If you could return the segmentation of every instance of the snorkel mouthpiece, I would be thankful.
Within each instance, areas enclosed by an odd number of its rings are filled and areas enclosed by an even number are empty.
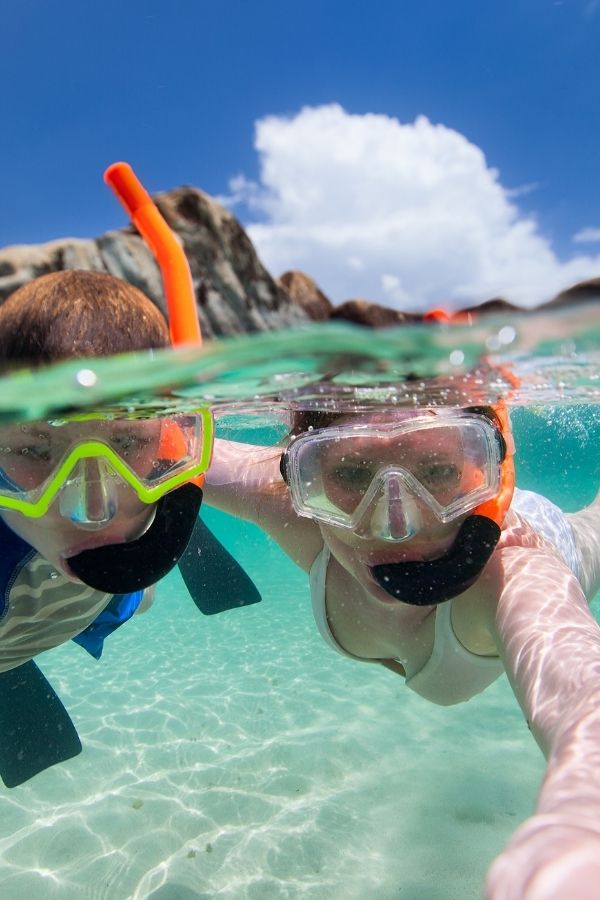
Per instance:
[[[151,525],[138,539],[125,543],[104,546],[84,551],[68,560],[69,566],[77,577],[90,587],[108,593],[117,594],[133,592],[150,586],[158,581],[174,568],[188,545],[195,525],[202,500],[202,490],[189,482],[158,500],[155,517]]]
[[[436,560],[385,564],[372,567],[371,572],[378,585],[389,594],[402,602],[416,606],[435,605],[451,599],[467,590],[477,579],[490,558],[500,537],[501,530],[498,524],[485,516],[471,514],[463,523],[449,551]]]
[[[500,401],[492,407],[503,443],[500,482],[500,489],[495,497],[477,506],[462,524],[450,549],[442,556],[435,560],[385,564],[372,567],[371,572],[378,585],[389,594],[402,602],[416,606],[436,605],[458,596],[475,583],[492,555],[501,535],[501,527],[512,500],[515,485],[514,446],[507,409],[504,402]]]

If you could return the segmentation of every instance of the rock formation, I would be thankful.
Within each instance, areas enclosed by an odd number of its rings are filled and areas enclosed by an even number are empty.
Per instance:
[[[580,282],[558,294],[547,306],[552,308],[579,303],[596,302],[600,301],[600,277]]]
[[[284,273],[279,280],[293,302],[297,304],[307,315],[313,321],[325,321],[332,317],[335,308],[331,302],[322,292],[312,278],[302,272],[296,270]]]
[[[357,324],[373,327],[388,327],[422,322],[422,315],[417,313],[406,313],[362,299],[351,299],[333,308],[330,318],[336,320],[343,320]]]
[[[156,195],[155,200],[166,220],[180,237],[190,263],[202,329],[205,336],[210,337],[277,329],[309,321],[341,320],[372,327],[387,327],[424,321],[421,314],[403,312],[361,299],[351,299],[335,307],[311,277],[299,271],[285,272],[279,280],[274,280],[261,263],[251,242],[238,220],[214,199],[194,187],[184,187]],[[137,285],[165,312],[165,304],[159,270],[150,252],[133,226],[117,231],[111,231],[96,240],[66,239],[38,245],[23,245],[0,249],[0,302],[23,283],[42,274],[66,268],[79,268],[106,271]],[[578,284],[560,294],[542,309],[584,302],[597,302],[600,297],[600,277]],[[457,322],[472,312],[478,317],[505,312],[529,313],[500,298],[494,298],[478,306],[469,308],[456,315]]]
[[[203,334],[208,337],[276,329],[308,321],[308,317],[300,305],[292,301],[284,287],[273,279],[261,263],[252,244],[237,219],[211,197],[192,187],[183,187],[154,197],[162,214],[181,239],[191,268]],[[79,268],[106,271],[139,287],[165,312],[165,303],[159,269],[142,239],[133,228],[111,231],[96,239],[63,239],[44,244],[14,246],[0,250],[0,301],[28,280],[46,273],[67,268]]]

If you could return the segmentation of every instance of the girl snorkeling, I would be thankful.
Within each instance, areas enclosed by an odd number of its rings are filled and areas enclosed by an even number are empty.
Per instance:
[[[588,508],[569,516],[544,497],[514,488],[512,435],[505,407],[425,405],[408,409],[359,407],[358,403],[337,404],[334,400],[287,401],[290,429],[284,448],[251,447],[218,439],[205,487],[206,502],[261,526],[308,575],[316,624],[325,641],[338,652],[361,661],[380,664],[404,677],[407,686],[432,702],[445,705],[469,700],[505,671],[531,730],[549,762],[535,815],[520,828],[489,874],[488,898],[589,897],[588,886],[600,872],[600,766],[596,765],[600,751],[600,631],[587,605],[600,586],[600,494]]]

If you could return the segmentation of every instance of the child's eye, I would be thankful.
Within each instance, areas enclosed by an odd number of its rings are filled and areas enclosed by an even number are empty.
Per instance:
[[[140,449],[150,444],[149,438],[140,436],[141,435],[124,433],[120,435],[116,435],[112,437],[111,442],[114,448],[122,452],[127,452]]]

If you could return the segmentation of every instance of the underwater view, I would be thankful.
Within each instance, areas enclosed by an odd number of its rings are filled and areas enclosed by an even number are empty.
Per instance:
[[[519,825],[533,813],[545,763],[505,676],[466,703],[439,707],[408,690],[397,673],[335,654],[320,636],[313,617],[307,575],[257,526],[212,507],[204,500],[201,518],[254,582],[262,601],[205,616],[195,607],[177,567],[158,583],[153,605],[111,636],[98,662],[70,640],[36,659],[76,725],[83,751],[12,788],[0,786],[0,853],[3,900],[83,898],[278,900],[303,897],[312,900],[464,900],[481,897],[486,871]],[[62,363],[40,372],[22,371],[1,379],[0,410],[3,425],[101,410],[186,412],[201,406],[213,411],[217,438],[276,447],[282,439],[277,412],[297,396],[331,410],[341,402],[370,410],[507,404],[512,419],[517,487],[541,493],[570,514],[592,502],[600,486],[600,315],[590,306],[516,318],[491,318],[473,326],[414,326],[375,332],[349,326],[323,325],[221,341],[204,347]],[[591,604],[598,619],[600,597]]]
[[[0,900],[600,900],[600,256],[599,171],[600,0],[361,4],[338,0],[202,2],[32,0],[3,4],[0,259]]]

